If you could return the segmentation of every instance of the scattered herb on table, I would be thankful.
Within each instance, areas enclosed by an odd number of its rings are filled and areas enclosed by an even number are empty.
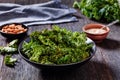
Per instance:
[[[4,59],[4,64],[8,66],[14,66],[16,61],[18,60],[16,58],[12,58],[12,56],[10,55],[6,55]]]
[[[89,18],[98,20],[102,20],[100,21],[104,20],[108,22],[114,21],[118,19],[119,21],[120,19],[120,7],[119,3],[120,1],[118,0],[81,0],[81,2],[79,2],[75,1],[73,5],[73,7],[78,8],[80,9],[83,14]]]
[[[1,54],[5,55],[4,60],[5,65],[10,66],[14,66],[16,61],[18,60],[16,58],[12,58],[12,56],[15,52],[16,53],[18,45],[17,46],[18,40],[19,39],[16,39],[12,41],[6,46],[0,46],[0,54]],[[7,54],[7,55],[6,56],[6,54]],[[8,54],[9,54],[9,55],[8,56]]]
[[[90,50],[92,46],[92,44],[87,44],[86,42],[87,38],[85,33],[81,32],[73,32],[68,30],[64,28],[60,28],[60,27],[55,25],[51,30],[43,29],[45,30],[40,31],[36,31],[31,33],[30,36],[30,42],[24,42],[22,48],[22,54],[26,55],[30,60],[38,63],[45,64],[67,64],[81,61],[85,59],[90,56]]]
[[[12,41],[8,44],[9,47],[16,48],[16,50],[18,46],[17,42],[18,44],[18,39],[16,39]]]
[[[0,53],[3,54],[11,54],[9,53],[14,54],[17,50],[17,44],[18,40],[17,39],[12,41],[6,46],[0,46]]]
[[[8,53],[6,54],[12,53],[12,54],[18,50],[15,48],[9,47],[5,47],[1,46],[0,48],[0,52],[1,54],[5,54]]]

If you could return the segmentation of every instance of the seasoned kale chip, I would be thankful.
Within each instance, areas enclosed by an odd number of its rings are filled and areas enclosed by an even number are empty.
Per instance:
[[[50,30],[45,29],[41,31],[36,31],[31,33],[30,36],[30,41],[28,42],[24,42],[22,48],[22,54],[26,55],[30,60],[38,63],[45,64],[67,64],[81,61],[85,59],[90,56],[90,50],[92,46],[92,44],[87,44],[86,42],[87,38],[85,33],[81,32],[73,32],[68,30],[64,28],[60,28],[59,26],[54,25],[52,29]]]

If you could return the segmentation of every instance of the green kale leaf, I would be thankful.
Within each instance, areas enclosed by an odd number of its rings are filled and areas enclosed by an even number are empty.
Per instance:
[[[22,48],[22,54],[26,55],[29,60],[39,63],[44,64],[65,64],[77,62],[81,61],[85,59],[90,56],[90,50],[92,46],[91,44],[87,44],[86,42],[87,38],[86,34],[83,32],[73,32],[68,30],[64,28],[60,28],[60,27],[56,25],[55,24],[51,30],[45,29],[41,31],[36,31],[31,33],[30,36],[30,41],[28,42],[24,42]]]
[[[4,61],[5,65],[10,66],[14,66],[16,61],[18,60],[16,58],[12,58],[11,55],[6,55],[4,59]]]
[[[119,0],[81,0],[81,2],[79,2],[75,1],[73,5],[73,7],[78,8],[79,8],[84,15],[91,19],[94,19],[100,21],[104,20],[105,21],[109,22],[113,21],[118,20],[120,21],[120,9]]]

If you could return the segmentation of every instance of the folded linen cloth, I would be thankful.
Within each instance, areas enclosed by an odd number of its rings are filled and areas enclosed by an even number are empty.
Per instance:
[[[50,1],[45,3],[36,4],[28,5],[22,5],[10,3],[0,3],[0,25],[11,23],[22,23],[26,25],[30,25],[28,26],[33,25],[44,24],[48,24],[61,23],[66,22],[77,21],[76,17],[72,16],[74,15],[72,14],[76,12],[76,10],[71,8],[67,8],[65,5],[61,4],[61,1],[59,0],[52,0],[54,1]]]

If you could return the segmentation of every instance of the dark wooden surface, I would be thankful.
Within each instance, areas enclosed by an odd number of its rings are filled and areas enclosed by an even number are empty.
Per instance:
[[[42,72],[42,71],[37,69],[30,65],[22,59],[21,58],[18,54],[14,56],[18,58],[18,62],[16,66],[13,68],[8,67],[4,65],[3,60],[4,56],[0,55],[0,80],[120,80],[120,36],[120,24],[118,24],[110,27],[111,30],[107,38],[101,44],[97,44],[97,51],[94,57],[87,63],[81,67],[74,71],[68,72],[64,72],[52,73]],[[92,20],[87,19],[85,16],[83,16],[78,10],[78,13],[81,17],[78,22],[70,23],[58,24],[62,27],[64,27],[70,30],[75,31],[82,31],[82,27],[86,24],[91,23],[100,23]],[[9,3],[13,3],[24,4],[22,5],[28,4],[39,3],[49,1],[47,0],[0,0],[1,4],[2,2]],[[39,25],[41,26],[36,26],[30,27],[28,34],[29,32],[29,35],[32,31],[39,30],[46,28],[50,28],[52,26],[50,25]],[[70,7],[72,7],[74,0],[62,0],[62,2]],[[6,39],[0,35],[0,46],[4,46],[8,43],[6,43]],[[104,24],[108,24],[106,23],[101,23]]]

